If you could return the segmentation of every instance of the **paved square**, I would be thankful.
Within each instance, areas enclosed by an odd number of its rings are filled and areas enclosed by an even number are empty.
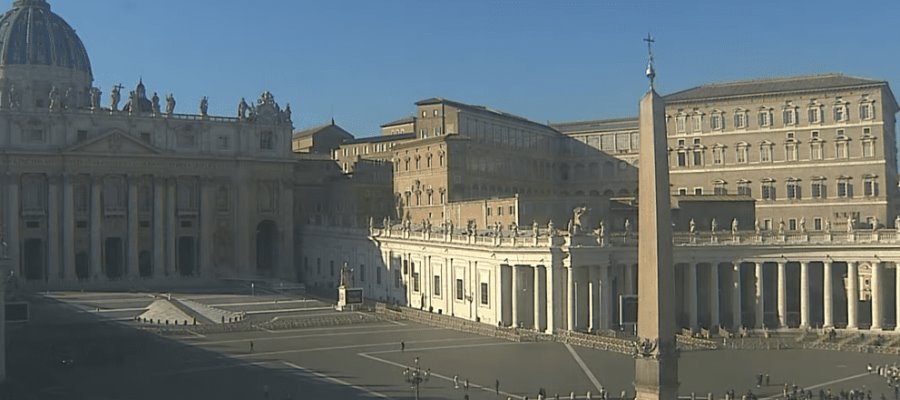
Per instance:
[[[548,342],[516,343],[412,323],[381,321],[343,326],[273,331],[269,330],[177,336],[159,336],[138,330],[129,319],[152,301],[153,295],[136,293],[82,293],[44,296],[33,305],[33,322],[10,327],[10,385],[4,390],[15,399],[291,399],[414,398],[401,373],[419,357],[422,369],[430,369],[431,379],[421,387],[422,399],[463,399],[465,382],[468,378],[470,399],[495,399],[495,380],[499,380],[503,396],[535,398],[539,389],[566,397],[574,390],[582,399],[590,389],[596,396],[599,384],[617,396],[622,389],[633,395],[631,357]],[[714,393],[720,395],[729,388],[740,394],[750,388],[762,398],[779,395],[784,381],[813,389],[830,388],[835,391],[866,386],[872,389],[875,399],[883,392],[894,398],[881,378],[863,373],[867,363],[894,363],[897,357],[847,353],[790,350],[786,351],[727,351],[682,353],[680,373],[682,395]],[[277,306],[271,298],[250,298],[228,293],[198,295],[199,301],[263,311],[267,309],[262,303],[272,301],[271,308],[290,310],[273,314],[259,314],[259,318],[302,318],[308,313],[331,313],[304,299],[280,300]],[[758,372],[771,374],[771,386],[756,389],[754,377]],[[60,365],[60,359],[74,359],[72,366]],[[459,378],[460,389],[454,389],[453,377]]]

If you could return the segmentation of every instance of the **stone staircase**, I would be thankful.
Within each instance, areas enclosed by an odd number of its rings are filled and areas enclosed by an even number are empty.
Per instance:
[[[203,304],[192,300],[176,298],[173,301],[189,312],[195,315],[201,324],[215,324],[232,323],[240,321],[244,319],[244,314],[225,310]]]

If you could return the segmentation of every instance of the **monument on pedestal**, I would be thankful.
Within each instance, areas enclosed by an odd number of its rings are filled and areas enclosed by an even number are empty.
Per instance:
[[[672,235],[665,113],[663,100],[654,89],[655,74],[652,51],[653,37],[649,36],[644,40],[648,43],[649,61],[646,73],[650,81],[650,91],[641,99],[639,125],[641,154],[639,173],[639,216],[638,303],[637,342],[635,352],[635,380],[636,400],[676,400],[678,393],[678,356],[675,333],[675,293],[672,248]]]
[[[346,262],[345,262],[341,268],[340,273],[340,283],[338,289],[338,295],[337,310],[342,311],[352,310],[354,306],[363,303],[363,290],[360,288],[351,288],[351,271]]]

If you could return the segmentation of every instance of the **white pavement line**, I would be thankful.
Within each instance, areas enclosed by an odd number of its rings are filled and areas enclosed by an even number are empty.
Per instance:
[[[204,345],[212,345],[236,343],[245,343],[253,341],[257,342],[283,340],[318,337],[342,336],[363,335],[382,333],[413,332],[420,331],[427,331],[440,330],[440,328],[420,328],[416,329],[402,329],[382,330],[359,332],[352,332],[330,333],[307,335],[300,335],[254,338],[238,339],[217,341],[205,342]],[[399,344],[399,340],[395,343]]]
[[[308,374],[320,379],[341,385],[350,387],[376,397],[387,399],[391,399],[391,397],[383,394],[345,381],[337,378],[333,377],[314,371],[286,361],[282,363],[287,366],[303,372],[303,373]]]
[[[830,386],[835,384],[857,379],[868,376],[873,374],[867,373],[862,373],[860,374],[854,375],[829,381],[803,388],[805,390],[810,390]],[[761,400],[768,400],[777,399],[783,397],[780,395],[769,396]]]
[[[277,301],[260,301],[254,302],[232,303],[212,304],[208,306],[214,307],[233,306],[261,305],[289,304],[296,303],[314,302],[314,300],[279,300]]]
[[[303,349],[289,350],[268,352],[244,354],[240,354],[230,355],[234,358],[245,358],[276,355],[312,352],[340,350],[371,347],[390,346],[397,346],[398,342],[396,340],[391,342],[338,346]],[[477,340],[485,338],[463,338],[461,339],[438,339],[406,342],[407,344],[420,343],[440,342],[459,341]],[[409,349],[412,351],[418,349]]]
[[[186,330],[186,331],[195,337],[200,338],[206,338],[206,336],[198,333],[191,330]]]
[[[103,313],[124,312],[147,311],[148,307],[141,307],[139,308],[126,308],[114,309],[110,309],[88,310],[83,311],[86,313]]]
[[[578,364],[597,390],[601,393],[603,391],[602,386],[599,382],[595,375],[591,372],[587,365],[570,344],[566,343],[565,346]]]
[[[277,332],[266,328],[260,327],[256,327],[260,330],[268,333],[273,334],[277,333]]]
[[[358,353],[357,355],[368,359],[390,365],[403,369],[410,368],[414,368],[414,366],[410,366],[369,355],[373,353]],[[490,393],[496,393],[496,388],[491,388],[470,382],[469,383],[470,386]],[[437,373],[431,372],[430,376],[436,377],[449,382],[454,382],[453,378],[443,375]],[[517,399],[524,399],[525,397],[517,395],[501,390],[498,392],[504,396],[505,396]],[[496,343],[493,345],[503,345],[518,344],[520,343]]]
[[[286,313],[298,312],[307,311],[323,311],[327,310],[334,311],[334,307],[309,307],[307,308],[279,309],[264,310],[250,311],[243,311],[244,314],[251,315],[265,314]]]
[[[388,320],[384,320],[387,322],[395,325],[402,326],[407,326],[406,324],[398,322],[399,321]]]

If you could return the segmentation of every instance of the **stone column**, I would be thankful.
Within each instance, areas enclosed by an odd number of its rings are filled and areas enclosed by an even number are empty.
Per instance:
[[[896,317],[895,322],[895,331],[900,331],[900,265],[896,262],[894,263],[895,269],[895,301],[896,305],[895,312]]]
[[[519,268],[515,265],[511,265],[511,311],[512,327],[519,327],[520,322],[519,315],[519,291],[518,280]]]
[[[90,271],[89,275],[90,279],[99,278],[102,271],[102,257],[101,253],[102,247],[102,231],[103,213],[101,201],[102,183],[102,177],[95,175],[91,177],[91,213],[90,236],[91,255],[90,258]]]
[[[177,217],[176,219],[177,209],[176,195],[177,189],[177,179],[171,178],[166,181],[167,190],[166,213],[166,232],[165,239],[167,251],[166,253],[165,266],[166,275],[178,276],[176,260],[176,231]]]
[[[733,285],[732,290],[732,306],[733,326],[736,330],[743,326],[742,315],[742,293],[740,267],[741,266],[740,262],[733,263],[732,280]]]
[[[201,178],[200,182],[201,186],[200,223],[200,265],[196,272],[197,275],[201,275],[206,271],[212,271],[211,258],[213,250],[213,244],[215,212],[215,204],[214,199],[215,191],[213,182],[206,178]],[[287,229],[292,229],[292,225]]]
[[[871,330],[875,331],[879,331],[883,329],[883,284],[882,280],[884,267],[881,261],[872,262],[872,279],[871,283],[872,293],[872,300],[871,304],[872,312],[872,319]]]
[[[763,263],[758,261],[755,264],[755,329],[764,329],[764,278]]]
[[[283,217],[287,225],[282,225],[283,237],[282,249],[280,257],[282,266],[281,277],[289,277],[293,274],[294,262],[294,220],[293,209],[294,201],[293,180],[285,180],[282,184],[282,194],[281,199],[282,219]],[[474,308],[476,311],[479,303],[475,302]]]
[[[777,277],[778,291],[777,295],[778,319],[778,324],[779,328],[787,328],[787,303],[786,262],[782,260],[778,262],[777,271],[778,275]]]
[[[566,269],[567,273],[567,312],[568,328],[571,332],[576,330],[576,311],[575,307],[576,299],[576,292],[575,269],[571,267]]]
[[[599,298],[600,292],[598,284],[599,279],[597,270],[593,266],[588,268],[587,272],[588,278],[588,298],[589,296],[588,314],[589,330],[593,332],[599,328],[599,315],[600,311],[599,306],[600,300]]]
[[[719,283],[719,264],[714,262],[715,263],[711,263],[710,276],[709,303],[710,301],[710,329],[720,326],[720,305],[719,290],[720,292]]]
[[[161,266],[163,272],[167,271],[165,267],[165,212],[166,214],[165,202],[166,180],[160,177],[155,177],[153,183],[153,202],[154,206],[153,215],[153,252],[151,273],[154,278],[158,278]]]
[[[557,306],[562,302],[558,301],[559,292],[556,288],[554,280],[555,270],[552,264],[545,267],[545,279],[546,301],[545,303],[546,325],[545,333],[549,334],[553,334],[556,326],[556,322]]]
[[[128,279],[140,276],[139,265],[139,228],[138,205],[138,184],[136,176],[128,176],[128,182],[127,227],[128,231],[127,246],[127,259],[125,275]]]
[[[75,269],[75,244],[74,203],[74,183],[75,175],[71,175],[64,176],[62,214],[62,245],[63,271],[61,275],[63,279],[75,280],[77,276]]]
[[[810,310],[809,277],[809,261],[801,261],[800,264],[800,328],[810,328]]]
[[[8,181],[7,189],[8,201],[7,205],[8,207],[7,213],[8,217],[7,225],[8,233],[7,237],[9,264],[11,271],[20,275],[21,271],[20,251],[22,247],[20,237],[20,228],[19,224],[21,219],[19,189],[19,180],[20,176],[16,174],[7,175]]]
[[[847,304],[847,312],[848,318],[847,329],[858,329],[858,305],[859,299],[858,262],[854,261],[848,261],[847,264],[848,271]]]
[[[48,282],[54,282],[59,280],[61,275],[60,238],[60,220],[61,216],[60,201],[60,176],[53,175],[48,177],[48,242],[48,265],[46,278]]]
[[[533,271],[534,269],[534,291],[534,307],[533,305],[534,313],[534,329],[537,331],[543,331],[544,325],[542,322],[546,309],[543,305],[543,301],[546,291],[545,283],[546,281],[546,277],[542,275],[544,267],[538,266],[534,266]]]
[[[823,263],[823,326],[826,328],[834,328],[833,317],[833,269],[831,260],[825,260]]]
[[[234,235],[234,245],[236,249],[236,256],[235,269],[238,275],[242,276],[255,275],[255,266],[251,266],[250,249],[251,240],[255,237],[251,232],[251,230],[255,231],[256,226],[249,226],[248,215],[256,210],[258,205],[254,201],[255,197],[250,191],[256,189],[257,184],[255,180],[238,177],[233,183],[233,187],[236,188],[237,200],[234,215],[236,219]],[[331,222],[327,217],[325,221],[325,226],[330,226]],[[251,188],[251,190],[247,190],[243,188]],[[451,300],[450,305],[454,304]]]
[[[698,309],[697,286],[697,266],[693,262],[687,265],[685,281],[686,285],[686,305],[688,313],[689,327],[693,331],[698,330]]]

